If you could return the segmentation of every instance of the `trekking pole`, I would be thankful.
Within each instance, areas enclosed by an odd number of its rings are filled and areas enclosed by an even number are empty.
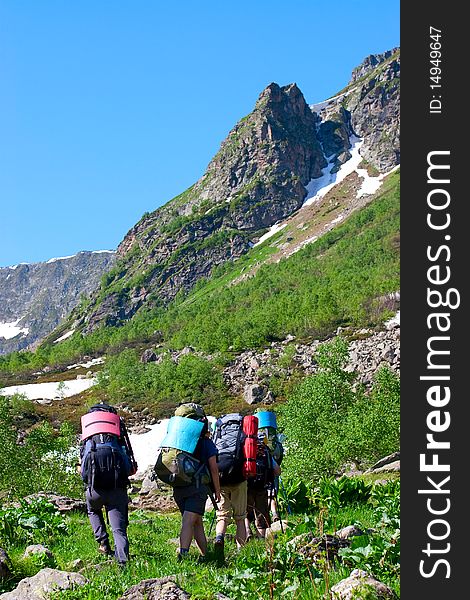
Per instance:
[[[134,473],[134,475],[137,471],[138,467],[133,451],[125,424],[123,419],[121,417],[121,426],[125,445],[127,454],[131,462]]]
[[[209,496],[212,503],[215,511],[217,511],[218,507],[217,506],[217,502],[216,504],[215,498],[211,490],[209,488]]]
[[[208,535],[209,539],[210,538],[212,530],[216,517],[216,513],[215,510],[211,521],[209,532]]]
[[[276,509],[280,517],[279,519],[281,530],[283,534],[285,533],[283,524],[282,520],[282,516],[280,512],[278,500],[278,495],[274,484],[273,483],[272,494],[272,498],[274,501]]]
[[[214,515],[213,515],[211,523],[209,532],[208,537],[210,537],[212,530],[216,517],[217,509],[218,509],[216,501],[211,489],[209,488],[209,496],[214,508]]]
[[[289,515],[292,515],[292,511],[289,503],[287,495],[281,476],[279,476],[279,480],[281,489],[285,500],[286,504],[287,511]]]

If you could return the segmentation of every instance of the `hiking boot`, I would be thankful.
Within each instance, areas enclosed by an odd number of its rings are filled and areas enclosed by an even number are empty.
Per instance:
[[[98,552],[106,556],[111,556],[112,552],[110,545],[108,541],[104,541],[102,542],[101,542],[98,548]]]
[[[214,554],[216,559],[219,564],[224,562],[225,559],[224,554],[224,538],[220,538],[216,537],[214,541]]]
[[[204,555],[200,555],[197,560],[197,564],[206,564],[208,560],[206,556]]]
[[[177,553],[177,561],[180,562],[186,558],[184,557],[189,557],[189,550],[184,550],[186,549],[181,550],[181,548]]]

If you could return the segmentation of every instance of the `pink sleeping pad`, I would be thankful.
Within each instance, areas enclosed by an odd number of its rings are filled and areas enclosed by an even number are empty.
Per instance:
[[[95,411],[81,416],[82,436],[82,440],[83,440],[93,435],[102,433],[105,434],[112,434],[119,437],[121,432],[120,425],[120,418],[117,414],[101,411]]]

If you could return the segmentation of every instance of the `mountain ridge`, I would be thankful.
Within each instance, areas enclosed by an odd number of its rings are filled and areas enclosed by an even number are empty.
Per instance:
[[[217,268],[240,259],[256,245],[290,220],[307,232],[307,226],[299,219],[292,221],[322,181],[333,181],[344,165],[352,164],[351,158],[354,153],[354,137],[361,133],[361,153],[364,169],[377,178],[399,164],[399,49],[395,48],[381,54],[368,56],[352,73],[350,82],[339,94],[322,103],[309,106],[295,82],[282,87],[273,81],[260,94],[252,112],[240,119],[230,131],[200,179],[191,187],[153,212],[145,214],[126,234],[117,249],[113,259],[87,289],[88,298],[73,307],[68,317],[60,316],[61,325],[54,332],[44,331],[47,343],[58,342],[76,331],[86,335],[104,326],[120,326],[141,310],[167,304],[180,293],[187,294],[198,281],[209,278]],[[331,201],[343,207],[341,214],[325,208],[337,220],[343,218],[350,210],[341,198],[334,200],[334,194]],[[10,323],[25,330],[24,314],[9,314]],[[292,226],[284,230],[281,245],[287,246],[294,230]],[[351,180],[349,200],[352,210],[355,205],[353,187],[358,193],[359,187]],[[50,259],[46,264],[73,257]],[[21,347],[33,347],[24,344],[24,336],[20,335]],[[6,351],[19,348],[10,342]],[[278,252],[281,258],[293,250]],[[306,232],[302,243],[310,242]],[[384,132],[385,145],[379,141]],[[321,218],[312,214],[307,218]]]
[[[365,74],[353,81],[354,89],[338,101],[317,112],[310,107],[295,83],[282,86],[272,82],[261,93],[252,112],[243,118],[232,128],[201,178],[187,190],[151,213],[146,213],[126,235],[117,249],[118,262],[93,296],[85,311],[75,311],[71,323],[87,334],[102,326],[114,326],[125,322],[143,308],[170,302],[179,291],[188,292],[199,279],[210,277],[215,268],[229,261],[237,260],[250,249],[269,228],[291,215],[301,207],[307,195],[306,186],[321,175],[330,162],[337,170],[350,159],[351,135],[360,131],[364,137],[363,157],[381,174],[400,163],[396,147],[399,125],[399,50],[379,55],[377,60],[366,59]],[[375,139],[385,127],[388,133],[383,138],[392,140],[391,144]],[[374,137],[375,143],[368,143],[368,137]]]
[[[34,347],[67,317],[83,295],[87,295],[95,289],[101,277],[115,263],[115,251],[83,251],[71,256],[52,258],[44,262],[24,263],[6,267],[0,267],[0,354]]]

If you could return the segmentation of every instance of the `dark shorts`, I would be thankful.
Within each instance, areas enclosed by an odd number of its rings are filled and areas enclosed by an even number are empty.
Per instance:
[[[173,488],[173,497],[182,515],[186,511],[195,513],[200,515],[204,515],[206,502],[208,497],[208,487],[203,485],[198,488],[194,486],[177,487]]]
[[[267,529],[271,524],[270,515],[268,501],[269,503],[269,490],[262,490],[250,489],[248,486],[247,501],[247,517],[250,522],[256,521],[256,526],[260,529]]]

